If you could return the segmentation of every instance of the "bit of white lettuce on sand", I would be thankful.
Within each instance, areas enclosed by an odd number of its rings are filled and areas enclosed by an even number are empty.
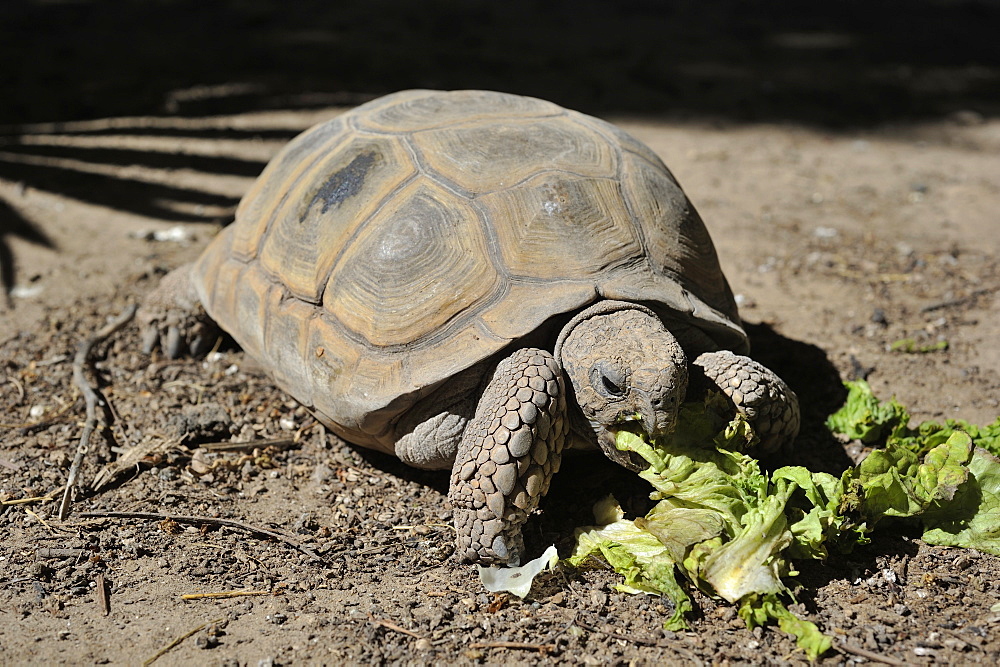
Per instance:
[[[626,519],[612,497],[595,507],[596,526],[578,529],[576,549],[568,562],[579,567],[597,553],[625,578],[620,590],[664,595],[673,602],[674,614],[665,624],[668,629],[684,629],[692,603],[678,574],[689,584],[738,606],[738,613],[750,628],[770,623],[793,635],[811,660],[831,647],[831,640],[812,623],[795,617],[784,604],[793,598],[787,579],[795,574],[792,559],[824,559],[832,552],[845,552],[866,541],[876,523],[887,516],[923,520],[926,542],[971,547],[1000,555],[1000,460],[978,445],[1000,446],[1000,419],[990,427],[978,428],[961,421],[908,429],[908,415],[897,402],[879,403],[865,383],[850,383],[846,405],[829,419],[830,430],[885,448],[873,451],[862,463],[838,476],[789,465],[766,474],[753,457],[741,452],[756,441],[748,422],[740,416],[727,422],[718,397],[683,405],[677,432],[666,440],[649,443],[642,435],[624,430],[617,432],[616,447],[640,454],[650,465],[639,475],[654,487],[650,498],[658,502],[644,518]]]
[[[556,547],[552,545],[545,550],[541,556],[520,566],[512,567],[489,567],[477,566],[481,581],[486,589],[491,592],[509,592],[523,599],[529,594],[534,579],[543,571],[555,567],[559,559]]]

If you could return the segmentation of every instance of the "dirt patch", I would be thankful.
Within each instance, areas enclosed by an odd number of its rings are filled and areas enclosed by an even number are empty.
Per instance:
[[[696,594],[697,612],[689,632],[662,631],[667,612],[661,599],[616,593],[614,574],[600,569],[546,574],[526,601],[485,594],[472,567],[453,562],[446,475],[409,470],[393,459],[350,448],[325,432],[237,349],[225,346],[203,360],[169,361],[141,356],[138,330],[130,326],[94,348],[94,375],[114,417],[85,458],[84,481],[137,445],[161,443],[113,484],[77,500],[67,521],[55,521],[56,501],[4,505],[0,514],[0,655],[18,664],[140,663],[191,631],[155,664],[271,664],[354,662],[736,663],[802,662],[802,653],[778,630],[748,632],[730,607]],[[846,134],[770,125],[716,126],[621,122],[663,156],[705,218],[748,323],[756,356],[787,378],[803,400],[805,424],[793,462],[838,471],[854,453],[829,437],[821,422],[844,399],[840,379],[865,375],[883,398],[895,393],[919,420],[958,417],[989,423],[1000,413],[1000,358],[994,341],[1000,326],[997,218],[1000,202],[1000,123],[974,119]],[[145,118],[41,131],[25,137],[38,150],[24,150],[20,177],[0,181],[7,235],[3,236],[14,295],[0,320],[0,500],[57,496],[79,438],[84,403],[72,386],[71,367],[77,345],[149,290],[166,270],[194,258],[226,217],[260,165],[291,135],[336,109],[199,118]],[[994,664],[999,658],[1000,559],[970,551],[929,547],[905,532],[891,531],[847,558],[803,565],[797,610],[837,639],[825,663],[859,660]],[[645,490],[602,460],[579,457],[568,462],[526,534],[529,552],[555,543],[566,552],[574,526],[589,523],[591,502],[613,489],[625,503],[641,503]],[[85,512],[137,512],[222,519],[288,535],[284,542],[238,527],[138,518],[81,516]],[[262,595],[184,600],[181,594],[257,590]],[[232,451],[198,449],[198,443],[256,442]],[[890,349],[904,338],[935,352],[907,353]]]

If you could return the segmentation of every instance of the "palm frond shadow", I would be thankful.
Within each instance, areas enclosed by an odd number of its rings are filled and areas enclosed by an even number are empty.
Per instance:
[[[57,123],[0,130],[0,179],[34,189],[150,219],[174,223],[229,222],[244,190],[266,165],[268,147],[261,148],[260,141],[271,141],[276,147],[305,128],[237,128],[211,125],[218,119],[196,119],[121,118],[77,123]],[[15,203],[0,200],[0,305],[11,307],[11,292],[17,282],[18,263],[9,240],[14,237],[52,249],[58,248],[41,226],[20,214]]]
[[[0,298],[0,304],[10,307],[10,293],[15,284],[16,274],[16,260],[8,241],[8,237],[15,237],[48,248],[55,248],[53,241],[34,223],[26,218],[14,207],[0,198],[0,290],[2,294]]]

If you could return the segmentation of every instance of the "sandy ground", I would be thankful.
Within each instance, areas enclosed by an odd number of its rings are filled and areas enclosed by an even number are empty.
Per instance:
[[[805,658],[779,630],[747,632],[731,608],[700,595],[690,632],[665,632],[663,601],[617,594],[613,572],[565,569],[542,577],[528,600],[485,594],[473,568],[453,561],[446,475],[408,470],[392,459],[350,448],[326,433],[236,348],[224,347],[207,359],[172,362],[139,354],[139,333],[132,324],[95,346],[93,378],[110,406],[80,472],[84,492],[65,521],[56,520],[57,501],[11,502],[59,495],[80,435],[85,406],[71,379],[75,348],[128,305],[140,301],[166,270],[193,259],[225,220],[264,162],[294,133],[338,109],[188,118],[135,118],[32,129],[6,151],[0,190],[6,232],[0,239],[12,296],[0,316],[0,655],[6,664],[139,664],[183,636],[156,664],[274,665],[373,662],[636,664],[670,661],[685,664],[796,663]],[[821,422],[843,400],[842,379],[866,376],[880,396],[896,395],[920,420],[959,417],[984,424],[1000,414],[998,223],[1000,204],[1000,123],[965,114],[943,121],[838,133],[788,125],[667,124],[626,118],[613,119],[658,151],[678,178],[708,224],[754,342],[754,355],[788,379],[803,401],[804,424],[794,461],[835,472],[858,450],[832,440]],[[995,663],[1000,659],[1000,614],[989,611],[1000,599],[1000,558],[956,549],[929,547],[902,530],[889,530],[871,545],[827,564],[803,564],[797,610],[836,639],[824,662]],[[583,457],[569,461],[526,533],[530,551],[555,542],[566,553],[575,526],[588,523],[591,502],[612,489],[629,504],[646,493],[605,461]],[[99,469],[138,446],[149,453],[113,484],[94,492],[88,488]],[[83,513],[112,511],[210,517],[242,525],[217,526],[143,518],[85,517]],[[181,594],[258,590],[256,597],[183,600]],[[947,349],[921,354],[890,350],[902,338]],[[235,452],[204,448],[204,442],[255,442]],[[277,540],[247,527],[281,533]]]

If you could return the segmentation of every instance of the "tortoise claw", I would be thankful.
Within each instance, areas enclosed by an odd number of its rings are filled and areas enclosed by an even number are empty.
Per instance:
[[[171,359],[178,359],[181,355],[183,343],[180,331],[176,326],[172,326],[167,329],[167,333],[164,347],[164,351],[167,357]]]
[[[147,355],[151,354],[157,347],[159,343],[160,337],[159,331],[155,328],[151,328],[145,329],[142,334],[142,352]]]
[[[724,393],[738,411],[746,416],[760,439],[758,450],[765,454],[790,450],[800,428],[800,410],[796,394],[785,382],[772,371],[755,361],[727,350],[702,353],[691,365],[702,377],[696,379],[695,384]]]

